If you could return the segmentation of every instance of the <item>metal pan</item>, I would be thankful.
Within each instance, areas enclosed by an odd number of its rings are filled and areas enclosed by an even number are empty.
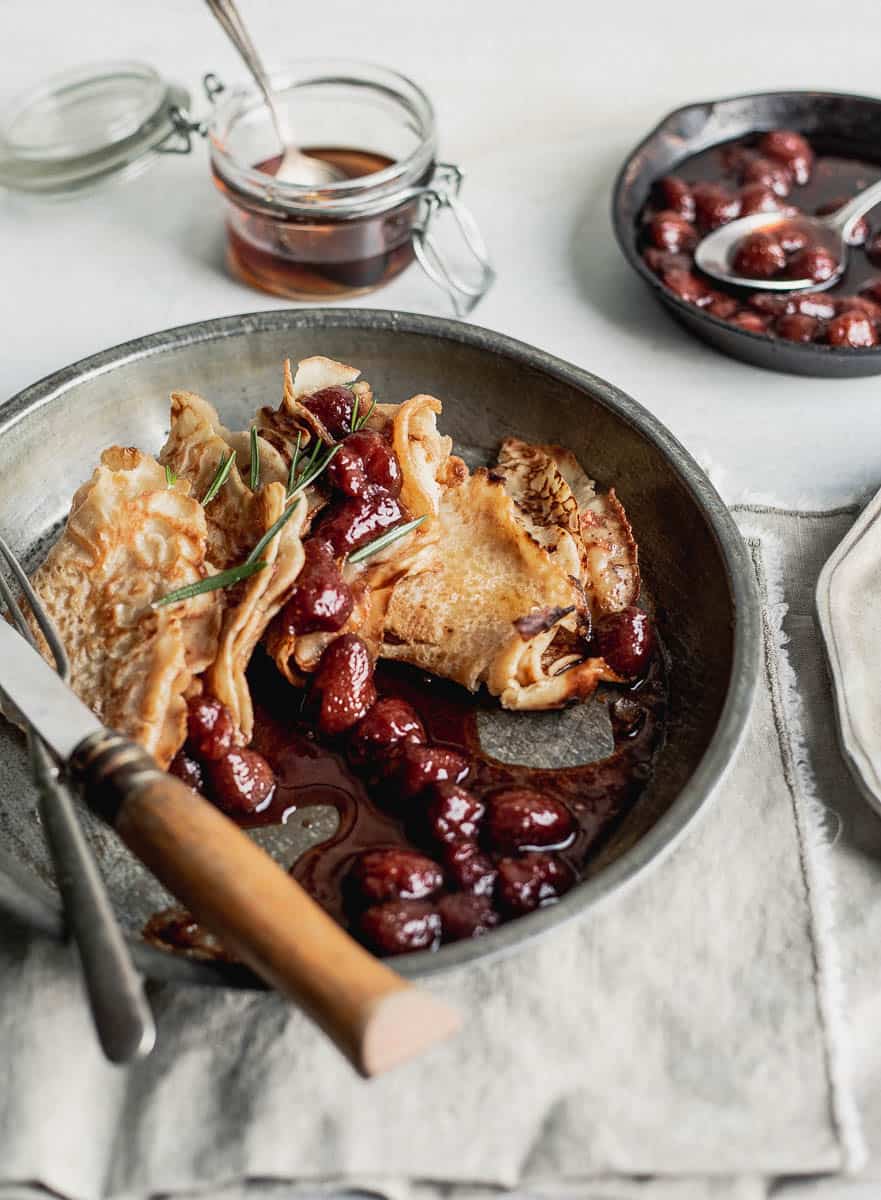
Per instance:
[[[674,171],[686,158],[715,145],[774,128],[789,128],[805,134],[821,151],[878,163],[881,140],[881,100],[857,95],[803,91],[752,94],[692,104],[673,111],[658,124],[626,159],[615,184],[612,202],[612,218],[616,237],[626,259],[664,306],[688,330],[723,353],[758,366],[794,374],[843,378],[881,374],[881,348],[849,349],[814,343],[798,343],[746,331],[688,304],[671,293],[645,263],[639,251],[637,220],[655,180]]]
[[[320,353],[358,365],[383,401],[400,401],[421,390],[444,399],[443,427],[456,441],[491,453],[506,434],[568,445],[601,483],[614,483],[638,534],[643,570],[673,662],[669,737],[653,783],[604,846],[586,879],[556,905],[509,924],[485,938],[395,960],[408,975],[423,975],[510,949],[610,895],[670,848],[711,794],[731,757],[746,721],[757,671],[759,618],[751,571],[739,532],[706,476],[666,429],[627,395],[597,377],[502,335],[445,319],[372,310],[303,309],[223,318],[148,336],[88,358],[37,383],[0,408],[0,514],[14,551],[33,563],[64,517],[74,490],[89,475],[103,448],[114,442],[158,450],[167,425],[169,391],[176,388],[199,391],[216,403],[230,425],[246,421],[258,405],[279,399],[282,360]],[[22,739],[0,723],[0,905],[37,930],[60,937],[60,908],[37,817]],[[244,969],[191,961],[148,947],[137,934],[148,914],[169,902],[156,883],[111,834],[87,817],[89,832],[121,921],[133,941],[138,964],[154,979],[258,986]],[[291,859],[317,832],[294,827],[286,852]]]

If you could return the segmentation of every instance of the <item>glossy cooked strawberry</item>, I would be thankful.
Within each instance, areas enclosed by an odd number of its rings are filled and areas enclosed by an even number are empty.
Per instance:
[[[779,160],[766,157],[759,156],[752,159],[746,166],[743,172],[743,180],[744,184],[757,183],[768,187],[779,197],[787,197],[794,183],[793,173],[787,165]]]
[[[491,895],[497,875],[497,870],[488,856],[473,842],[456,842],[447,845],[443,852],[443,862],[452,885],[460,890],[478,895]]]
[[[359,769],[379,765],[405,744],[422,745],[426,742],[425,730],[419,716],[410,704],[398,697],[381,697],[352,731],[348,742],[347,753],[350,762]]]
[[[776,212],[780,207],[779,199],[771,188],[761,183],[750,183],[742,187],[739,192],[740,204],[740,217],[762,212]]]
[[[828,343],[833,346],[855,348],[868,348],[878,345],[878,337],[873,325],[864,312],[858,310],[843,313],[832,319],[827,326],[826,335]]]
[[[305,560],[294,589],[284,608],[280,619],[282,626],[289,636],[298,636],[313,632],[335,632],[343,627],[353,611],[354,599],[350,586],[345,582],[328,545],[319,539],[310,539],[304,544]]]
[[[170,773],[197,792],[203,792],[204,786],[204,780],[202,768],[198,760],[186,753],[185,749],[181,749],[175,756],[168,769]]]
[[[762,154],[770,158],[779,160],[785,164],[792,173],[796,183],[803,185],[808,182],[813,167],[814,153],[808,141],[803,135],[791,130],[779,129],[767,132],[760,141],[759,148]]]
[[[785,252],[779,240],[774,235],[760,232],[751,234],[743,238],[733,254],[732,265],[736,273],[747,278],[764,279],[772,278],[785,268],[787,260]]]
[[[349,388],[342,386],[332,386],[320,390],[314,394],[300,398],[300,403],[316,415],[333,438],[343,438],[351,430],[355,399],[354,394]]]
[[[654,215],[649,227],[649,235],[655,247],[673,253],[677,253],[693,249],[697,243],[698,237],[697,232],[693,225],[675,212],[666,210]]]
[[[218,807],[229,814],[244,815],[262,811],[270,802],[275,789],[275,776],[267,761],[258,752],[245,748],[231,750],[223,757],[207,764],[210,797]]]
[[[806,343],[814,341],[820,329],[820,324],[817,319],[800,313],[785,314],[777,319],[774,328],[778,336],[790,341]]]
[[[486,807],[472,792],[458,785],[450,783],[439,783],[430,788],[426,819],[429,835],[440,844],[474,840],[478,833]]]
[[[226,754],[234,745],[236,728],[229,710],[219,701],[209,696],[199,696],[189,702],[187,723],[188,743],[193,755],[204,760],[216,760]]]
[[[467,776],[470,764],[463,754],[442,747],[407,744],[401,750],[396,769],[396,780],[402,796],[409,799],[415,797],[430,785],[445,783],[460,783]]]
[[[817,282],[824,282],[830,279],[836,272],[838,268],[838,260],[829,250],[822,246],[814,245],[807,245],[790,259],[786,272],[787,277],[793,279],[807,278]]]
[[[695,218],[695,206],[690,186],[680,177],[673,175],[667,175],[656,181],[653,188],[653,200],[659,209],[672,211],[689,222],[693,222]]]
[[[430,858],[413,850],[394,848],[365,851],[358,856],[350,872],[350,881],[362,903],[369,905],[391,900],[424,899],[439,891],[443,883],[443,872],[440,866]]]
[[[361,936],[368,946],[381,956],[391,956],[419,950],[430,950],[436,948],[440,941],[442,929],[440,915],[435,907],[427,901],[413,900],[389,901],[370,907],[361,916],[359,925]]]
[[[317,705],[317,726],[323,734],[333,737],[345,732],[366,716],[377,697],[374,681],[374,665],[366,645],[356,634],[344,634],[327,645],[312,681],[312,693]]]
[[[593,637],[597,653],[604,659],[616,674],[626,678],[639,677],[647,670],[656,646],[656,640],[653,623],[647,613],[635,606],[629,606],[623,610],[601,617],[594,626]]]
[[[692,187],[692,194],[695,202],[697,223],[702,232],[707,233],[740,216],[740,198],[721,185],[709,182],[699,182]]]
[[[569,868],[553,855],[544,853],[531,853],[515,858],[503,858],[498,865],[498,876],[495,893],[498,906],[511,916],[521,915],[553,902],[572,886],[574,879]]]
[[[494,908],[488,896],[482,896],[461,892],[443,895],[437,903],[437,908],[441,921],[444,942],[451,942],[483,936],[499,924],[500,916]]]
[[[359,548],[405,520],[406,514],[397,499],[381,488],[368,484],[363,493],[356,497],[347,497],[331,505],[322,516],[316,528],[316,535],[328,542],[336,556],[340,557]]]
[[[494,793],[486,800],[487,810],[484,831],[485,839],[493,851],[505,854],[520,850],[563,846],[572,840],[575,830],[574,818],[562,801],[528,788],[509,788]]]

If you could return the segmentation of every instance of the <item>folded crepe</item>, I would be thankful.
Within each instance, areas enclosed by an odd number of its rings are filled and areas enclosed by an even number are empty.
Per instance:
[[[403,483],[401,499],[411,516],[426,518],[418,529],[361,565],[344,567],[356,601],[351,617],[340,632],[298,635],[277,623],[268,631],[267,647],[282,672],[295,684],[316,668],[325,647],[340,633],[358,633],[379,657],[401,660],[474,689],[484,685],[510,709],[555,708],[590,695],[601,680],[617,678],[602,659],[587,653],[592,617],[621,609],[638,598],[637,549],[623,510],[612,492],[601,496],[573,456],[561,448],[536,446],[513,438],[503,442],[496,467],[469,472],[435,424],[443,406],[434,396],[418,395],[399,406],[379,405],[371,424],[386,431],[400,460]]]
[[[185,479],[169,485],[164,469],[151,457],[133,448],[113,447],[106,450],[91,478],[76,491],[64,531],[31,579],[68,652],[73,689],[103,722],[140,742],[166,767],[186,736],[186,696],[198,675],[212,662],[217,651],[222,605],[220,592],[202,593],[185,604],[153,608],[153,603],[172,590],[198,581],[214,571],[207,557],[208,537],[205,512]],[[45,657],[51,661],[48,647],[35,627]]]
[[[220,571],[244,562],[254,547],[281,517],[287,506],[287,463],[278,449],[258,436],[257,443],[261,459],[260,486],[253,492],[241,476],[246,467],[250,479],[250,434],[232,435],[220,422],[214,406],[192,393],[181,392],[171,395],[171,429],[160,455],[161,462],[190,483],[195,494],[205,497],[219,468],[233,453],[237,454],[224,484],[205,507],[210,559]],[[270,622],[289,595],[303,563],[302,538],[307,519],[307,504],[300,498],[293,513],[259,555],[267,566],[224,592],[222,623],[216,653],[204,672],[205,689],[228,707],[245,743],[253,737],[253,711],[246,671],[253,652]]]

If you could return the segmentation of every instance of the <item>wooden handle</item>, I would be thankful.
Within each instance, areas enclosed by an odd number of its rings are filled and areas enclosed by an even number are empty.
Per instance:
[[[324,1030],[361,1074],[376,1075],[415,1055],[458,1029],[459,1015],[431,996],[413,987],[365,950],[334,922],[286,872],[218,810],[177,779],[160,770],[144,750],[114,733],[89,738],[77,750],[70,766],[83,787],[86,801],[114,827],[127,846],[186,907],[236,955],[272,986],[302,1007]]]

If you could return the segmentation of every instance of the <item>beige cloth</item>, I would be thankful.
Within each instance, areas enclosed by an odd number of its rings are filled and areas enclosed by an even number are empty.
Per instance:
[[[438,1194],[429,1184],[453,1185],[458,1200],[484,1185],[573,1192],[590,1200],[752,1200],[765,1192],[759,1176],[839,1172],[858,1163],[862,1146],[849,1081],[827,897],[827,856],[797,727],[798,705],[780,651],[780,584],[807,560],[808,523],[743,516],[760,584],[765,588],[764,675],[747,735],[720,792],[672,855],[599,909],[508,959],[441,978],[431,986],[470,1015],[460,1038],[386,1078],[362,1084],[302,1018],[271,995],[223,993],[167,987],[154,990],[160,1045],[149,1061],[123,1072],[100,1061],[68,951],[5,932],[0,1003],[0,1057],[6,1066],[0,1122],[0,1181],[38,1181],[65,1196],[84,1198],[198,1191],[239,1198],[243,1179],[370,1186],[394,1196]],[[819,652],[812,632],[797,628],[797,660],[819,680]],[[805,696],[811,727],[832,721],[821,685]],[[276,1194],[269,1182],[247,1190]]]

